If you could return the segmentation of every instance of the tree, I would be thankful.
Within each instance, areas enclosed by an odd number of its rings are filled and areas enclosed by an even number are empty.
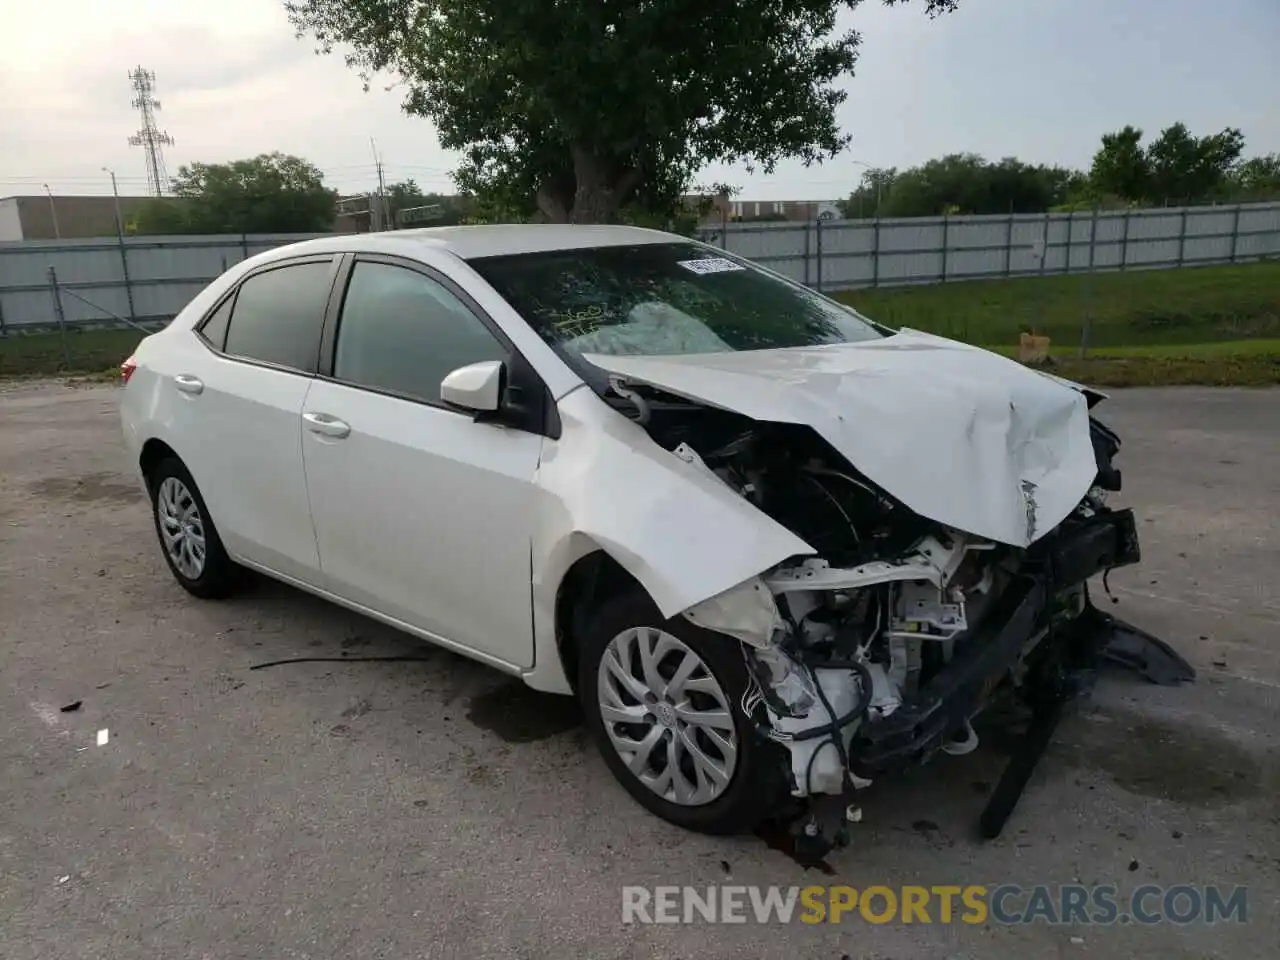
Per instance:
[[[1167,201],[1196,202],[1216,196],[1232,187],[1232,176],[1244,147],[1244,137],[1240,130],[1228,127],[1219,133],[1202,137],[1194,137],[1185,125],[1179,122],[1168,127],[1144,149],[1141,145],[1142,131],[1130,125],[1102,137],[1102,146],[1095,155],[1090,174],[1090,188],[1095,197],[1117,196],[1130,203],[1156,204]]]
[[[1150,169],[1147,153],[1141,148],[1142,130],[1131,126],[1125,126],[1122,130],[1102,135],[1102,145],[1094,156],[1089,176],[1091,188],[1094,194],[1100,196],[1111,195],[1135,202],[1147,198],[1150,181]]]
[[[1254,200],[1263,200],[1280,198],[1280,152],[1251,158],[1240,163],[1235,170],[1232,178],[1235,190],[1239,199]]]
[[[1155,202],[1168,198],[1192,201],[1206,198],[1218,191],[1226,184],[1243,150],[1244,138],[1240,130],[1228,127],[1220,133],[1198,138],[1192,135],[1184,124],[1176,123],[1164,130],[1146,149],[1150,174],[1148,199]]]
[[[846,216],[916,217],[949,214],[983,214],[1040,212],[1065,201],[1083,180],[1082,174],[1063,168],[1028,164],[1011,157],[992,163],[975,154],[952,154],[900,172],[895,169],[866,171],[859,189],[841,204]]]
[[[836,109],[846,96],[832,84],[855,67],[860,39],[857,32],[834,33],[838,11],[859,5],[859,0],[649,0],[643,3],[603,0],[287,0],[285,7],[299,35],[315,37],[323,54],[345,46],[347,62],[360,71],[367,88],[375,71],[396,74],[406,86],[405,111],[433,121],[443,147],[466,152],[457,180],[462,189],[502,208],[541,215],[556,222],[600,222],[614,219],[625,203],[658,213],[673,211],[695,173],[709,161],[748,162],[770,171],[780,158],[798,158],[808,165],[838,153],[850,140],[836,125]],[[931,16],[955,9],[959,0],[923,0]],[[907,0],[881,0],[891,6]]]
[[[884,197],[888,195],[898,175],[897,168],[868,168],[863,172],[859,185],[847,198],[835,201],[845,219],[872,218],[881,216],[880,205]]]
[[[323,185],[323,176],[315,166],[300,158],[276,152],[225,164],[194,163],[182,166],[172,182],[173,199],[153,201],[139,214],[140,230],[149,233],[273,233],[318,232],[330,230],[334,221],[336,193]]]

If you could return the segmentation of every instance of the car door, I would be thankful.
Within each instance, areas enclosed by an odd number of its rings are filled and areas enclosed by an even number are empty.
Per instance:
[[[507,340],[453,283],[425,266],[385,257],[353,256],[339,281],[345,288],[339,311],[331,311],[319,375],[304,401],[303,454],[312,515],[327,590],[504,666],[529,667],[533,660],[530,557],[535,478],[543,439],[537,432],[484,421],[440,402],[440,381],[457,367],[485,360],[513,361],[513,350]]]
[[[339,261],[334,255],[285,262],[249,274],[210,313],[196,330],[206,349],[188,350],[189,362],[173,371],[172,387],[177,393],[170,435],[199,486],[225,546],[234,557],[309,584],[319,583],[319,560],[305,487],[300,416],[316,368],[325,312]]]

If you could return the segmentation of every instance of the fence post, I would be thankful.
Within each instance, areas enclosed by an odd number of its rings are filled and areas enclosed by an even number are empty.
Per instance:
[[[948,252],[950,236],[949,231],[949,221],[950,215],[948,211],[944,216],[942,246],[941,282],[946,283],[948,275]]]
[[[55,314],[57,319],[64,356],[65,369],[71,369],[71,360],[65,325],[65,316],[56,274],[55,266],[50,265],[47,270]]]
[[[1234,213],[1232,230],[1231,235],[1230,262],[1234,264],[1236,262],[1239,231],[1239,226],[1241,215],[1241,205],[1237,203]]]
[[[1127,253],[1130,228],[1131,210],[1126,207],[1123,222],[1123,230],[1121,244],[1121,252],[1119,265],[1119,269],[1123,271],[1127,269]]]
[[[1185,246],[1188,211],[1185,205],[1181,210],[1177,265],[1179,267],[1183,267],[1185,258]]]
[[[1086,355],[1091,328],[1093,297],[1093,284],[1095,268],[1096,230],[1098,219],[1098,209],[1096,204],[1091,212],[1087,270],[1084,288],[1085,294],[1085,306],[1084,317],[1081,330],[1081,338],[1079,350],[1079,356],[1083,359]]]
[[[815,221],[816,225],[816,289],[821,293],[823,286],[823,221],[819,219]]]
[[[1064,274],[1069,274],[1071,270],[1071,260],[1073,244],[1074,224],[1074,215],[1075,211],[1068,211],[1068,216],[1066,222],[1066,243],[1064,251]]]
[[[247,260],[249,256],[247,238],[247,234],[242,233],[241,240],[242,256],[242,260]]]
[[[880,240],[880,226],[878,214],[873,220],[873,239],[872,262],[872,286],[877,288],[879,276]]]
[[[7,336],[7,332],[5,324],[3,309],[3,303],[0,301],[0,337],[4,337]]]
[[[1042,237],[1042,245],[1039,268],[1039,272],[1042,276],[1046,272],[1046,268],[1049,250],[1049,240],[1051,217],[1050,211],[1046,210],[1044,218]]]
[[[1011,276],[1011,265],[1012,247],[1014,227],[1014,214],[1011,209],[1006,225],[1005,261],[1004,270],[1004,275],[1006,278]]]
[[[1095,265],[1095,254],[1096,230],[1098,219],[1098,207],[1095,205],[1092,210],[1090,225],[1090,235],[1088,255],[1088,272],[1093,273]]]
[[[810,267],[811,245],[811,232],[809,223],[806,221],[804,228],[804,255],[803,259],[804,267],[804,285],[810,286]]]

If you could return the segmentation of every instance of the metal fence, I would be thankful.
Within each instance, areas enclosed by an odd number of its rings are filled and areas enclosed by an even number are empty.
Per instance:
[[[1280,202],[1231,206],[1167,208],[1142,210],[788,223],[733,223],[701,233],[703,240],[758,262],[819,290],[828,290],[1131,269],[1153,269],[1248,261],[1280,256]]]
[[[1196,207],[1090,213],[926,218],[766,224],[732,224],[702,234],[704,239],[769,266],[804,283],[825,290],[1128,269],[1147,269],[1256,260],[1280,255],[1280,202],[1223,207]],[[231,265],[253,254],[312,235],[244,235],[117,238],[0,243],[0,336],[44,329],[127,324],[150,326],[167,322],[204,286]]]
[[[59,326],[118,325],[125,321],[148,327],[169,321],[205,286],[233,264],[270,248],[319,235],[288,235],[190,236],[27,241],[0,244],[0,335]]]

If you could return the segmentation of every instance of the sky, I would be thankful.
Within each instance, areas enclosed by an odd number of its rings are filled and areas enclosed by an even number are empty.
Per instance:
[[[705,171],[701,181],[734,183],[744,200],[833,199],[853,190],[865,165],[904,168],[953,151],[1086,168],[1102,133],[1131,123],[1152,134],[1179,120],[1199,135],[1237,126],[1246,134],[1246,156],[1280,150],[1280,0],[962,0],[959,13],[930,21],[919,2],[891,9],[867,0],[841,19],[863,33],[862,53],[838,119],[854,141],[844,154],[815,168],[783,162],[769,175],[716,166]],[[112,169],[123,195],[146,192],[144,154],[126,142],[139,125],[127,73],[138,64],[155,72],[160,126],[175,139],[164,158],[171,175],[182,163],[226,161],[277,150],[307,158],[344,194],[366,190],[377,181],[370,139],[375,140],[390,181],[412,178],[424,189],[450,192],[454,157],[440,148],[431,124],[400,112],[401,92],[377,86],[367,93],[339,56],[316,57],[312,41],[296,39],[279,0],[46,0],[0,6],[0,197],[23,194],[109,193]]]

